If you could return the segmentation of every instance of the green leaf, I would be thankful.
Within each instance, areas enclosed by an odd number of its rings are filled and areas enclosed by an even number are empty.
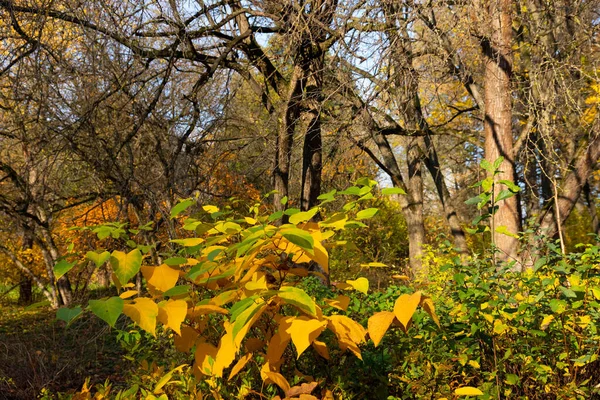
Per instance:
[[[513,182],[508,180],[500,180],[499,183],[506,185],[511,192],[516,193],[520,191],[521,190],[520,187]]]
[[[188,199],[180,202],[171,209],[171,218],[174,218],[184,211],[192,205],[194,204],[194,200],[190,199]]]
[[[519,382],[519,378],[517,375],[513,374],[507,374],[506,377],[506,382],[510,385],[515,385]]]
[[[314,247],[314,240],[312,236],[307,232],[297,228],[288,228],[282,229],[279,233],[289,241],[294,244],[306,250],[312,251]]]
[[[349,195],[361,195],[360,190],[361,190],[359,187],[353,186],[342,191],[338,192],[338,194]]]
[[[491,173],[493,173],[495,169],[487,159],[482,159],[480,163],[480,167]]]
[[[494,184],[494,179],[490,177],[489,177],[481,181],[481,186],[483,190],[483,191],[488,192],[492,189],[492,187]]]
[[[94,262],[97,268],[100,268],[110,257],[110,253],[107,251],[100,253],[90,251],[86,253],[86,258]]]
[[[283,205],[287,204],[288,200],[288,197],[286,196],[284,196],[280,201],[281,204]]]
[[[124,301],[119,297],[114,296],[106,300],[90,300],[88,306],[91,311],[97,316],[106,322],[112,327],[113,327],[123,310]]]
[[[559,288],[564,295],[568,298],[577,298],[577,295],[572,289],[564,287],[565,286],[560,286]]]
[[[480,196],[474,196],[476,197],[469,198],[469,199],[465,201],[465,204],[470,205],[478,204],[481,200]]]
[[[165,297],[174,297],[186,294],[190,293],[189,292],[190,286],[188,285],[179,285],[181,286],[176,286],[164,292],[163,295]]]
[[[347,221],[344,226],[344,228],[365,228],[368,226],[363,223],[358,221]]]
[[[368,208],[363,210],[362,210],[357,213],[356,218],[358,220],[367,219],[371,218],[375,215],[376,215],[379,210],[376,208]]]
[[[393,195],[397,194],[402,195],[406,195],[406,192],[402,189],[397,187],[393,187],[391,188],[383,188],[381,191],[382,195]]]
[[[170,266],[173,266],[185,264],[188,262],[187,258],[181,257],[171,257],[164,260],[164,264],[166,264]]]
[[[367,177],[360,177],[355,183],[355,185],[359,186],[363,186],[372,187],[378,184],[377,183],[377,182]]]
[[[510,232],[506,226],[502,225],[497,227],[496,226],[495,231],[498,233],[515,238],[519,238],[519,236],[517,234]]]
[[[329,192],[322,194],[317,197],[318,200],[333,200],[335,195],[337,192],[338,191],[334,189]]]
[[[512,191],[504,189],[500,191],[495,199],[496,202],[501,201],[514,196],[515,195]]]
[[[135,249],[130,252],[126,254],[126,253],[119,251],[113,251],[110,260],[112,268],[120,283],[124,285],[129,282],[129,280],[135,276],[141,267],[142,259],[142,255],[139,249]]]
[[[56,263],[54,267],[54,271],[55,279],[57,280],[64,275],[74,267],[77,263],[76,261],[74,262],[69,262],[65,259],[61,259]]]
[[[235,318],[232,313],[231,320],[233,324],[232,332],[234,339],[242,329],[262,307],[266,306],[265,302],[262,298],[253,296],[251,297],[252,301],[241,311],[236,313]]]
[[[271,214],[268,218],[268,222],[271,222],[281,218],[283,215],[283,211],[278,211],[276,212]]]
[[[504,160],[504,158],[503,156],[499,156],[494,162],[493,166],[494,170],[498,170],[498,169]]]
[[[316,307],[314,302],[312,298],[303,290],[299,288],[295,287],[287,286],[283,286],[279,291],[277,295],[287,303],[293,305],[303,311],[311,315],[316,315]]]
[[[286,215],[291,216],[293,215],[301,212],[301,210],[297,208],[289,208],[284,211],[285,216]]]
[[[319,209],[316,207],[304,212],[300,212],[296,213],[289,218],[289,222],[292,224],[296,225],[296,224],[308,221],[311,219],[318,213]]]
[[[68,324],[67,325],[68,327],[71,323],[73,321],[82,314],[82,309],[79,307],[75,307],[71,309],[66,307],[62,307],[64,308],[60,308],[57,312],[57,319],[64,321]]]
[[[567,303],[563,300],[556,299],[552,299],[549,303],[551,309],[554,313],[558,314],[562,314],[567,308]]]

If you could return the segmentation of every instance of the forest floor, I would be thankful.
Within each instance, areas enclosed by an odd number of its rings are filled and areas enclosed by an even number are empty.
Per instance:
[[[90,377],[91,384],[102,383],[108,378],[112,382],[122,382],[125,365],[121,356],[123,352],[115,338],[116,332],[111,332],[107,324],[97,318],[91,317],[78,319],[67,329],[64,322],[56,320],[56,312],[45,307],[28,308],[6,301],[0,304],[0,400],[35,399],[43,389],[49,392],[63,392],[80,390],[86,377]]]

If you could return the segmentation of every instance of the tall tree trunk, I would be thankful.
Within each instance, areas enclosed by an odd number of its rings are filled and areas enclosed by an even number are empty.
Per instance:
[[[304,212],[317,205],[317,199],[320,194],[321,186],[322,160],[322,144],[320,115],[323,98],[322,90],[323,82],[323,55],[320,54],[308,63],[307,69],[308,77],[306,81],[306,90],[304,104],[304,114],[306,122],[306,131],[304,139],[303,152],[301,192],[301,208]]]
[[[291,154],[293,143],[294,132],[300,113],[300,101],[302,95],[300,81],[302,78],[302,70],[299,66],[295,66],[288,88],[288,92],[279,107],[279,120],[277,142],[275,158],[275,167],[273,172],[274,178],[274,189],[277,191],[274,196],[274,205],[276,210],[282,210],[286,208],[282,203],[282,199],[289,196],[289,181]]]
[[[422,261],[423,251],[422,247],[426,240],[424,223],[423,204],[422,158],[417,138],[411,138],[408,144],[407,152],[408,172],[408,188],[407,192],[408,204],[403,208],[408,230],[409,240],[409,255],[411,268],[413,273],[416,277],[420,277],[424,274]]]
[[[485,157],[491,163],[501,156],[505,159],[498,169],[502,172],[494,179],[514,181],[515,165],[513,150],[511,87],[511,66],[512,62],[511,47],[512,35],[511,0],[491,0],[487,6],[488,15],[491,20],[491,38],[482,40],[482,48],[486,57],[485,64],[485,113],[484,122],[485,144]],[[517,235],[521,230],[521,222],[518,210],[518,197],[514,196],[497,203],[498,208],[492,218],[492,237],[498,251],[499,259],[503,261],[518,260],[519,240],[513,236],[498,232],[498,227],[505,227],[510,234]]]
[[[587,181],[583,188],[583,192],[585,197],[585,201],[587,205],[591,220],[592,230],[596,235],[600,235],[600,223],[597,212],[595,199],[592,197],[589,181]]]

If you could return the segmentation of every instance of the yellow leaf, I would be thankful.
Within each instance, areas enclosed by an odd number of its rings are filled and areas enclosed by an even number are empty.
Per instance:
[[[357,322],[345,316],[337,315],[333,315],[328,318],[329,322],[328,326],[336,335],[341,349],[344,350],[348,349],[359,358],[362,359],[358,345],[365,340],[366,330]]]
[[[476,396],[483,395],[484,393],[478,389],[474,387],[470,387],[466,386],[466,387],[459,388],[455,390],[454,394],[456,395],[463,396]]]
[[[200,305],[189,309],[187,313],[190,318],[195,318],[199,316],[215,313],[222,314],[228,314],[229,312],[228,310],[216,305],[206,304],[204,305]]]
[[[395,279],[407,281],[410,279],[407,275],[394,274],[396,275],[392,275],[392,278]]]
[[[407,331],[409,323],[420,302],[421,298],[421,292],[416,292],[411,295],[407,294],[402,295],[396,300],[394,308],[394,313],[397,318],[402,325],[405,331]]]
[[[272,366],[278,365],[277,363],[281,361],[281,358],[285,349],[291,340],[291,335],[287,331],[291,326],[291,319],[294,317],[284,317],[279,322],[279,328],[276,334],[272,336],[267,349],[266,358],[268,363]]]
[[[202,206],[203,210],[208,213],[211,214],[219,211],[219,208],[213,205],[206,205]]]
[[[138,291],[136,290],[128,290],[119,295],[119,297],[123,299],[127,299],[134,296],[138,294]]]
[[[368,279],[362,277],[355,280],[347,280],[346,283],[352,286],[354,289],[366,294],[368,293],[369,283]]]
[[[427,312],[439,328],[440,326],[440,322],[435,311],[435,307],[432,300],[428,298],[423,297],[422,302],[421,300],[421,305],[426,312]]]
[[[554,319],[554,315],[549,315],[545,317],[544,318],[540,326],[540,329],[543,330],[547,329],[550,324]]]
[[[186,316],[187,312],[187,302],[183,300],[172,300],[172,299],[165,302],[161,302],[159,305],[158,314],[158,320],[164,325],[172,329],[179,335],[181,335],[180,327]]]
[[[195,355],[195,360],[196,366],[201,373],[205,375],[212,375],[212,366],[214,362],[217,352],[217,348],[211,344],[203,342],[197,345]]]
[[[468,364],[474,368],[479,369],[480,367],[480,366],[479,362],[478,362],[474,360],[470,360],[469,359]]]
[[[268,289],[266,279],[266,275],[263,273],[254,273],[252,281],[247,282],[244,286],[246,290],[251,291],[266,290]]]
[[[256,219],[250,217],[246,217],[244,218],[247,224],[248,223],[250,225],[255,225],[257,223]]]
[[[236,354],[238,350],[234,343],[232,333],[228,331],[228,333],[221,337],[221,338],[215,359],[212,369],[213,375],[217,377],[222,377],[223,369],[228,368],[235,359]]]
[[[312,343],[312,346],[319,355],[328,360],[330,359],[329,352],[326,344],[323,342],[316,340]]]
[[[296,347],[298,358],[316,339],[325,328],[327,323],[324,321],[320,321],[306,317],[294,317],[290,326],[287,330],[291,337],[292,341]]]
[[[123,307],[123,313],[129,317],[143,329],[155,336],[156,321],[158,314],[158,306],[155,302],[148,298],[137,298],[133,304],[125,304]]]
[[[368,321],[368,333],[374,344],[377,347],[384,335],[395,318],[395,314],[387,311],[382,311],[384,312],[379,312],[370,317]]]
[[[181,352],[186,353],[190,351],[199,335],[197,331],[193,328],[189,326],[185,326],[181,328],[181,333],[174,336],[174,342],[176,349]]]
[[[287,392],[290,388],[290,386],[286,379],[280,373],[267,371],[262,371],[262,372],[267,378],[265,381],[268,383],[267,381],[274,383],[278,386],[285,392]]]
[[[179,271],[170,267],[165,264],[156,267],[142,266],[141,269],[143,275],[147,282],[159,291],[164,292],[174,287],[179,279]]]
[[[235,364],[230,373],[228,380],[230,380],[242,370],[247,363],[252,357],[254,353],[247,353],[239,359],[237,363]]]
[[[338,295],[335,299],[325,299],[326,303],[333,307],[334,307],[343,311],[346,311],[349,305],[350,301],[350,297],[342,295]]]

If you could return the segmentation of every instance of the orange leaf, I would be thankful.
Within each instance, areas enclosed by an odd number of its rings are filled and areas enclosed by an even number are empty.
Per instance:
[[[177,349],[181,352],[186,353],[190,351],[199,335],[197,331],[193,328],[189,326],[185,326],[181,328],[181,333],[174,336],[174,342]]]
[[[328,360],[330,359],[329,352],[326,344],[323,342],[316,340],[312,342],[312,346],[319,355],[324,358]]]
[[[333,307],[334,307],[343,311],[346,311],[349,305],[350,301],[350,297],[344,295],[340,295],[333,299],[325,299],[326,303]]]
[[[217,352],[217,348],[211,344],[203,342],[197,345],[195,355],[195,359],[196,365],[201,373],[205,375],[212,375],[212,365],[214,362]]]
[[[440,326],[440,322],[435,311],[435,307],[432,300],[429,298],[424,297],[421,302],[421,305],[426,312],[427,312],[439,328]]]
[[[421,292],[416,292],[411,295],[407,294],[403,294],[396,300],[394,308],[394,313],[398,320],[402,325],[404,331],[407,331],[409,323],[420,302],[421,298]]]
[[[262,372],[267,378],[264,382],[270,381],[278,386],[285,392],[289,391],[290,390],[290,386],[286,379],[280,373],[267,371],[262,371]]]
[[[368,331],[369,335],[373,341],[376,348],[384,336],[395,317],[394,313],[387,311],[382,311],[384,312],[379,312],[370,317],[368,321]]]
[[[247,353],[239,359],[237,363],[235,364],[230,373],[228,380],[230,380],[242,370],[247,363],[252,357],[254,353]]]

